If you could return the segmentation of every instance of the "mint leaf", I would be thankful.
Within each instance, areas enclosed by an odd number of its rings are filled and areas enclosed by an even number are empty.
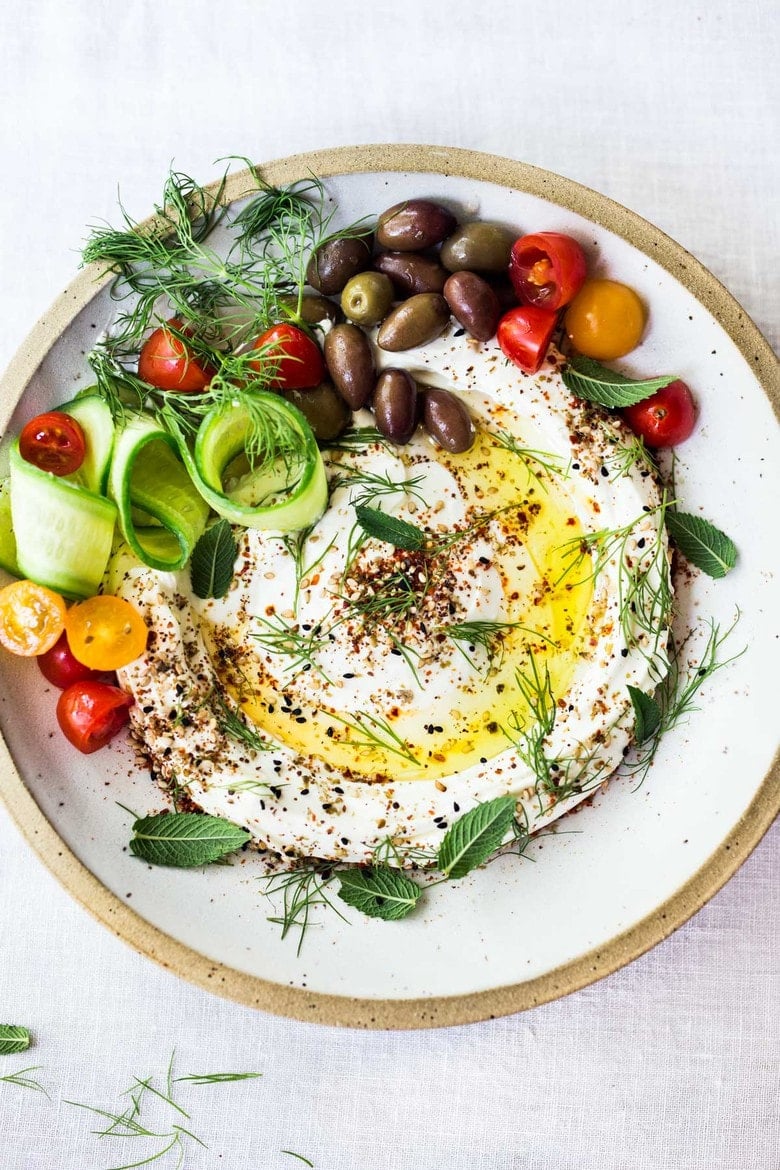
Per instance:
[[[0,1027],[0,1055],[14,1054],[26,1050],[30,1044],[30,1033],[25,1027],[3,1024]]]
[[[459,879],[481,864],[496,851],[512,828],[516,810],[516,798],[510,795],[497,798],[479,805],[457,820],[447,832],[438,849],[437,866],[449,879]]]
[[[201,813],[161,813],[136,820],[133,826],[134,835],[130,842],[130,850],[134,855],[151,864],[179,867],[201,866],[215,861],[243,846],[251,838],[247,830],[225,819]]]
[[[636,404],[677,380],[677,375],[662,376],[651,379],[636,380],[609,369],[593,359],[577,356],[572,358],[562,372],[562,379],[567,388],[580,398],[597,403],[608,408],[619,408]]]
[[[368,535],[391,544],[398,548],[409,551],[416,551],[423,548],[426,540],[426,533],[417,526],[366,505],[356,505],[355,510],[358,522]]]
[[[371,917],[392,921],[404,918],[413,910],[423,892],[420,886],[402,873],[384,866],[376,866],[367,868],[357,868],[338,873],[340,885],[338,896],[345,902]]]
[[[237,550],[237,545],[229,522],[225,519],[221,519],[204,532],[195,545],[190,562],[190,575],[193,592],[201,599],[224,597],[232,581]]]
[[[713,578],[722,578],[735,566],[738,554],[735,544],[725,533],[703,518],[685,513],[670,511],[666,513],[666,525],[670,536],[680,551],[689,562]]]
[[[652,737],[659,728],[661,721],[661,710],[655,699],[632,685],[627,686],[634,710],[635,718],[634,732],[636,744],[640,744]]]

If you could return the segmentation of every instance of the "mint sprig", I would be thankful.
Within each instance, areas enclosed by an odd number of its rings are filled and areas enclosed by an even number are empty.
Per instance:
[[[190,562],[190,578],[194,594],[201,599],[225,597],[233,578],[235,560],[237,555],[237,545],[229,522],[222,518],[205,531],[195,545]]]
[[[356,505],[355,510],[358,522],[369,536],[391,544],[395,547],[408,551],[418,551],[424,547],[426,540],[426,533],[415,525],[366,505]]]
[[[251,837],[247,830],[225,819],[201,813],[161,813],[137,819],[133,825],[133,835],[129,846],[131,853],[150,864],[184,868],[202,866],[215,861],[243,846]]]
[[[632,379],[606,367],[594,359],[575,355],[561,373],[564,385],[578,397],[612,409],[630,406],[642,401],[677,380],[677,375],[667,375],[649,379]]]
[[[704,518],[686,513],[669,511],[666,516],[666,525],[670,536],[679,550],[689,562],[713,578],[722,578],[735,566],[738,554],[734,542],[721,530]]]
[[[486,861],[499,847],[512,826],[516,810],[516,797],[508,795],[478,805],[456,821],[447,832],[439,847],[437,857],[437,867],[448,879],[459,879]]]
[[[653,736],[661,724],[662,714],[660,706],[654,698],[632,685],[628,685],[628,689],[635,715],[634,733],[636,744],[642,744]]]
[[[30,1033],[25,1027],[0,1023],[0,1055],[16,1054],[25,1050],[30,1046]]]
[[[369,916],[388,921],[400,920],[408,915],[415,907],[424,890],[418,884],[401,872],[385,866],[349,869],[338,873],[340,885],[338,896],[345,902]]]

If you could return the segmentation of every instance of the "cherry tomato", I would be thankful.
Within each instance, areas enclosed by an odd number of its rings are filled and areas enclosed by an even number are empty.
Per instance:
[[[530,305],[521,305],[506,312],[499,322],[497,330],[497,339],[502,352],[526,373],[532,374],[538,371],[547,353],[557,320],[557,313],[551,310]]]
[[[177,318],[171,318],[166,325],[154,330],[143,344],[138,361],[138,377],[158,389],[183,393],[200,392],[206,388],[215,373],[208,364],[196,357],[193,351],[169,330],[168,325],[182,332],[186,331],[182,321]]]
[[[644,305],[634,290],[621,283],[605,279],[587,280],[566,311],[565,326],[572,345],[583,355],[600,360],[611,360],[624,356],[638,345],[644,331],[647,315]]]
[[[76,682],[91,680],[115,683],[115,678],[108,672],[92,670],[77,660],[70,649],[67,639],[67,635],[63,632],[57,642],[48,650],[37,657],[38,666],[47,681],[60,689],[64,689]]]
[[[115,670],[131,662],[145,650],[149,630],[141,614],[131,602],[112,595],[99,595],[77,603],[68,610],[65,619],[65,627],[70,648],[75,658],[84,665],[98,671]]]
[[[650,447],[672,447],[684,442],[691,434],[695,426],[696,414],[694,400],[688,385],[681,380],[675,380],[648,398],[623,410],[623,416],[633,431]]]
[[[133,703],[133,698],[118,687],[95,681],[83,681],[74,683],[62,691],[57,704],[56,713],[59,726],[66,738],[82,753],[89,754],[101,748],[120,731],[129,719],[129,710]]]
[[[48,588],[27,580],[19,580],[0,589],[0,643],[10,652],[20,656],[30,657],[44,653],[56,643],[63,631],[66,608],[63,598]]]
[[[268,361],[273,361],[277,368],[276,376],[267,384],[273,389],[307,389],[317,385],[324,379],[325,369],[323,356],[319,347],[309,336],[296,326],[281,322],[265,331],[254,343],[254,349],[265,348]],[[265,363],[260,361],[250,363],[254,369],[262,370]]]
[[[75,419],[62,412],[52,411],[37,415],[25,425],[19,437],[19,450],[23,459],[42,470],[60,476],[72,474],[82,466],[86,452],[86,441],[83,429]]]
[[[509,275],[517,295],[522,302],[557,311],[571,301],[584,283],[586,276],[586,260],[583,250],[577,241],[567,235],[555,232],[542,232],[526,236],[516,241],[512,247],[509,264]]]

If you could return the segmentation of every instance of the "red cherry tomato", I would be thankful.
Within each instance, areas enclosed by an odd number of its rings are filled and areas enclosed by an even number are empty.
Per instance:
[[[577,241],[567,235],[555,232],[542,232],[526,236],[516,241],[511,250],[509,266],[509,275],[518,298],[525,303],[556,311],[569,303],[578,292],[586,278],[586,259],[583,250]]]
[[[695,403],[689,387],[681,380],[675,380],[648,398],[623,410],[623,416],[633,431],[650,447],[673,447],[683,442],[692,434],[696,419]]]
[[[197,358],[190,348],[170,331],[168,325],[182,332],[186,332],[183,322],[177,318],[171,318],[166,325],[154,330],[143,344],[138,361],[138,376],[144,381],[158,389],[183,393],[193,393],[205,390],[215,372],[208,364]]]
[[[81,468],[86,452],[86,441],[83,429],[75,419],[62,412],[53,411],[37,415],[25,425],[19,437],[19,448],[22,458],[40,469],[62,477],[71,474]]]
[[[515,364],[527,373],[532,374],[538,371],[546,355],[557,321],[557,312],[530,305],[522,305],[507,311],[499,322],[497,330],[497,339],[502,352]]]
[[[59,725],[66,738],[82,753],[89,754],[105,746],[122,728],[128,721],[133,698],[118,687],[95,681],[83,681],[74,683],[62,692],[58,700],[56,712]]]
[[[115,676],[108,672],[90,669],[75,658],[68,644],[67,635],[63,633],[55,645],[43,654],[39,655],[36,660],[43,675],[52,685],[64,690],[72,684],[89,680],[106,682],[115,681]]]
[[[251,362],[253,369],[262,370],[267,362],[273,362],[277,368],[275,377],[267,384],[273,389],[307,389],[317,385],[324,379],[325,369],[323,355],[317,344],[302,330],[291,324],[280,323],[265,331],[254,343],[254,349],[264,349],[266,361]]]

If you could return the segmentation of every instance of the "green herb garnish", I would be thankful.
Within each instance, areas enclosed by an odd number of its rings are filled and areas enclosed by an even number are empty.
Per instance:
[[[562,379],[567,388],[579,397],[612,409],[630,406],[642,401],[677,380],[677,375],[662,376],[650,379],[632,379],[608,368],[591,358],[577,356],[572,358],[562,372]]]
[[[437,858],[437,868],[449,879],[459,879],[484,862],[496,851],[511,828],[516,812],[516,798],[509,794],[478,805],[456,821],[448,830],[439,848]]]
[[[636,743],[641,744],[652,737],[659,728],[662,717],[661,709],[655,698],[630,685],[627,688],[630,696],[635,715],[634,734]]]
[[[666,523],[669,534],[685,558],[712,578],[722,578],[736,565],[737,550],[733,541],[722,531],[704,518],[688,514],[670,510],[666,517]]]
[[[357,867],[340,871],[338,896],[345,902],[368,916],[389,921],[401,920],[413,910],[423,893],[422,887],[401,872],[388,867],[375,865],[367,868]]]
[[[201,599],[225,597],[233,578],[234,568],[238,547],[229,522],[225,519],[220,519],[204,532],[194,547],[190,563],[190,575],[192,588],[195,595]]]
[[[14,1054],[26,1050],[30,1044],[30,1033],[25,1027],[6,1024],[0,1026],[0,1055]]]
[[[417,526],[375,508],[358,504],[355,508],[358,523],[369,536],[391,544],[395,547],[408,551],[420,551],[426,544],[426,533]]]
[[[133,836],[130,842],[130,851],[142,860],[151,864],[185,868],[202,866],[215,861],[240,848],[249,841],[250,835],[247,830],[225,819],[201,813],[161,813],[137,819],[133,825]]]

